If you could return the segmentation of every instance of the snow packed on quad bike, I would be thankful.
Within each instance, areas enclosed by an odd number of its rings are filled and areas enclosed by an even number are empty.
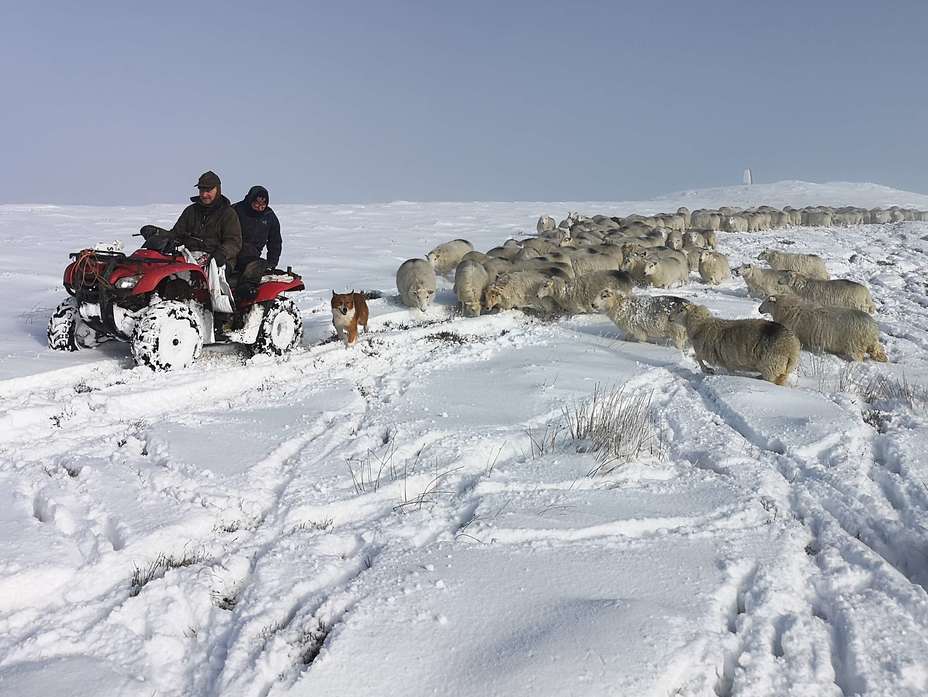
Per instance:
[[[301,277],[290,270],[269,269],[257,284],[234,289],[236,278],[225,280],[207,253],[189,251],[163,229],[146,224],[139,233],[145,240],[142,248],[127,256],[118,242],[71,254],[72,261],[64,271],[64,287],[70,295],[58,307],[48,323],[48,344],[51,349],[73,351],[110,339],[129,342],[136,363],[160,371],[189,366],[199,355],[204,344],[233,342],[251,346],[255,353],[281,355],[301,344],[303,320],[294,302],[282,294],[305,289]]]

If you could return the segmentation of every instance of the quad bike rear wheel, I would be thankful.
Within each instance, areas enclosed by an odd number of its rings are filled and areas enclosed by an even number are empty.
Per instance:
[[[77,301],[73,297],[69,297],[60,303],[50,318],[47,328],[48,347],[54,350],[71,351],[94,347],[97,343],[96,331],[85,323],[81,318],[79,314]]]
[[[193,363],[200,354],[203,346],[202,330],[196,313],[186,304],[178,301],[162,301],[150,307],[136,323],[131,340],[131,350],[137,364],[146,366],[155,371],[165,371],[187,367]]]
[[[254,352],[272,355],[283,355],[302,343],[303,325],[301,314],[293,301],[285,297],[279,297],[267,304],[265,314],[260,326],[257,339],[254,345]]]

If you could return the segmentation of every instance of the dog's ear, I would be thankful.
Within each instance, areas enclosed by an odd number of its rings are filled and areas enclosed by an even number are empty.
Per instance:
[[[332,295],[333,298],[337,295],[333,288]]]

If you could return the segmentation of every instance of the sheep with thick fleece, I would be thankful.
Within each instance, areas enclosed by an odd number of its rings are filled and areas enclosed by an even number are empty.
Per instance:
[[[846,279],[821,280],[808,278],[795,272],[789,271],[778,272],[778,285],[768,295],[791,293],[810,302],[821,305],[830,305],[857,309],[873,315],[876,309],[869,290],[866,286]]]
[[[699,260],[698,269],[701,279],[706,283],[713,285],[717,285],[726,280],[731,279],[731,272],[727,257],[723,254],[706,250],[699,255]]]
[[[828,227],[832,225],[832,212],[824,210],[813,209],[811,210],[804,211],[803,219],[803,223],[808,226],[817,227]]]
[[[763,379],[779,385],[784,385],[789,375],[798,365],[801,348],[800,341],[792,331],[779,323],[756,319],[744,319],[728,320],[715,318],[704,305],[690,305],[673,315],[672,321],[681,323],[694,350],[697,362],[703,372],[712,373],[714,367],[735,371],[759,372]]]
[[[737,214],[724,217],[722,224],[722,230],[730,232],[748,232],[748,220],[746,216]]]
[[[469,252],[473,251],[473,246],[469,241],[461,239],[457,239],[452,241],[441,244],[435,248],[426,255],[427,260],[433,265],[436,274],[441,275],[452,272],[464,256]]]
[[[715,231],[711,230],[690,230],[685,233],[684,238],[684,246],[688,244],[705,248],[715,249],[717,246],[717,236]]]
[[[482,264],[491,258],[487,255],[481,252],[477,251],[471,251],[466,254],[462,257],[461,262],[466,261],[476,261]]]
[[[556,269],[569,277],[574,276],[573,268],[571,264],[552,260],[547,257],[532,258],[534,259],[517,260],[512,263],[511,270],[535,270],[544,273],[549,273],[552,269]]]
[[[573,269],[573,275],[578,276],[596,271],[605,270],[617,270],[621,269],[623,259],[612,254],[607,254],[591,248],[580,248],[571,251],[569,254],[570,262]]]
[[[734,269],[734,274],[742,277],[747,285],[750,295],[760,298],[764,298],[774,294],[782,292],[780,284],[780,275],[782,272],[776,270],[759,268],[750,264],[745,264]]]
[[[513,270],[499,275],[494,282],[489,285],[485,292],[485,303],[488,310],[498,308],[505,310],[516,308],[522,309],[544,307],[544,303],[537,297],[538,289],[551,277],[558,276],[566,280],[567,276],[558,270],[549,274],[542,273],[534,270]]]
[[[543,215],[539,217],[536,226],[536,230],[539,235],[554,231],[557,227],[557,223],[553,217],[549,215]]]
[[[684,219],[684,229],[688,229],[691,224],[691,211],[686,207],[679,207],[676,213],[682,215]]]
[[[823,260],[820,256],[813,254],[805,254],[793,253],[767,248],[757,255],[757,260],[766,261],[771,268],[780,271],[794,271],[810,278],[822,280],[828,280],[830,276]]]
[[[484,292],[488,284],[489,277],[485,267],[479,261],[463,260],[456,268],[455,272],[454,291],[464,315],[468,317],[475,317],[480,315]]]
[[[509,246],[498,246],[487,251],[487,256],[511,260],[519,253],[521,248]]]
[[[605,288],[593,299],[592,308],[598,312],[603,312],[623,331],[626,340],[636,342],[645,342],[657,339],[669,339],[678,349],[683,350],[686,345],[686,332],[682,326],[671,321],[671,316],[690,304],[687,300],[674,296],[646,296],[626,295],[611,288]]]
[[[684,246],[684,234],[679,230],[672,230],[666,237],[665,245],[669,248],[677,250],[682,250]]]
[[[435,293],[437,282],[435,271],[431,263],[425,259],[414,258],[404,261],[397,271],[396,282],[401,300],[406,306],[425,311],[432,300]]]
[[[497,257],[488,257],[488,259],[482,263],[488,274],[488,284],[493,282],[502,273],[504,273],[512,269],[512,263],[508,260]]]
[[[628,273],[618,270],[597,271],[567,280],[557,277],[551,278],[539,288],[537,294],[538,298],[550,298],[565,312],[573,314],[593,312],[593,300],[607,287],[617,292],[626,295],[631,294],[633,283],[632,278]]]
[[[759,312],[771,315],[774,320],[792,330],[805,348],[816,351],[823,351],[841,356],[852,361],[863,361],[868,355],[875,361],[886,362],[887,357],[880,341],[879,327],[870,315],[857,309],[831,306],[825,307],[807,304],[797,297],[788,295],[769,296],[759,307]]]
[[[721,226],[721,217],[719,213],[714,211],[709,211],[701,210],[692,212],[690,219],[690,227],[702,230],[720,230]]]
[[[660,288],[668,288],[689,283],[689,267],[684,255],[683,260],[676,257],[666,257],[648,262],[645,266],[643,271],[646,282],[652,286]]]

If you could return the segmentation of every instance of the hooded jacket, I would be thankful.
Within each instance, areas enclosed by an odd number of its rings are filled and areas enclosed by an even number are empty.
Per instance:
[[[171,231],[177,240],[193,251],[204,251],[221,258],[216,260],[223,262],[233,269],[242,246],[242,236],[239,220],[229,200],[220,192],[212,204],[205,206],[197,196],[191,197],[192,204],[184,209]]]
[[[252,186],[244,199],[234,205],[234,209],[238,216],[242,232],[242,248],[238,258],[240,267],[244,267],[247,263],[261,258],[263,250],[267,247],[267,262],[270,267],[276,267],[281,256],[282,242],[279,220],[273,210],[269,206],[263,211],[259,212],[254,210],[251,205],[252,201],[256,198],[263,198],[269,202],[268,190],[261,186]]]

